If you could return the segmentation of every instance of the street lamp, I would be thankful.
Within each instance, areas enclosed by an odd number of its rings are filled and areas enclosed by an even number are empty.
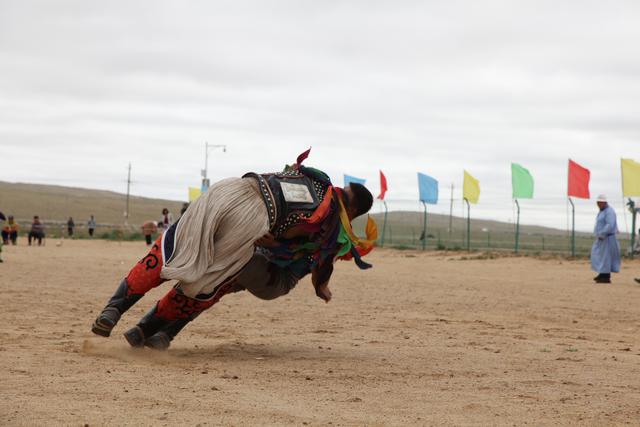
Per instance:
[[[208,157],[209,149],[222,148],[224,154],[226,151],[226,145],[214,144],[210,144],[207,142],[205,142],[205,168],[201,171],[202,179],[202,192],[206,191],[210,185],[210,181],[207,176],[208,172]]]

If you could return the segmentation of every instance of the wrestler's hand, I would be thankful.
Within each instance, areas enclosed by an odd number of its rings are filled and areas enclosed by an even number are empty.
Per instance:
[[[274,247],[278,245],[277,241],[273,235],[269,233],[267,233],[262,237],[255,242],[255,245],[265,247]]]
[[[332,294],[330,290],[329,291],[329,286],[328,282],[323,284],[316,287],[316,295],[327,303],[331,300],[332,296]]]

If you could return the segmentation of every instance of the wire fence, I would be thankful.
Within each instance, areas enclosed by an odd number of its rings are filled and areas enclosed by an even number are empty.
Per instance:
[[[381,237],[377,240],[379,246],[401,249],[448,250],[467,250],[469,244],[471,250],[511,251],[516,252],[516,233],[488,231],[472,232],[470,238],[470,242],[467,242],[466,231],[456,230],[452,233],[440,230],[432,232],[428,232],[425,239],[422,233],[422,227],[405,227],[396,225],[387,227],[384,242]],[[518,252],[535,254],[548,253],[553,253],[571,255],[572,251],[571,235],[527,234],[519,233]],[[576,256],[589,256],[594,238],[589,236],[578,235],[575,241],[575,250]],[[628,236],[620,235],[618,239],[623,253],[627,253],[632,241]]]
[[[383,230],[383,216],[374,215],[379,228],[378,246],[399,249],[432,250],[445,250],[460,251],[467,250],[467,233],[464,219],[457,217],[453,218],[452,229],[442,225],[443,218],[433,218],[424,236],[419,213],[407,212],[413,217],[387,221],[386,230]],[[571,233],[558,230],[551,232],[521,232],[519,236],[518,253],[571,255]],[[477,251],[515,251],[516,235],[515,231],[491,230],[483,227],[483,221],[473,221],[475,227],[470,234],[470,249]],[[112,240],[145,240],[138,225],[125,226],[121,224],[99,223],[95,227],[93,238]],[[45,238],[69,238],[66,221],[44,221]],[[589,256],[594,237],[586,233],[576,233],[576,256]],[[73,238],[91,238],[86,222],[77,222],[73,231]],[[621,232],[618,236],[622,253],[626,255],[630,254],[631,236]],[[18,220],[19,236],[26,238],[31,227],[31,222],[27,220]],[[364,219],[359,219],[354,222],[354,227],[359,235],[364,235]],[[503,228],[514,227],[510,224],[502,224]],[[636,255],[639,248],[636,242]]]

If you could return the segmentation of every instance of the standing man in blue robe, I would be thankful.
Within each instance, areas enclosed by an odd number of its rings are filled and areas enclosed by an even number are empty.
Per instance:
[[[591,256],[591,261],[592,269],[599,274],[593,279],[597,283],[611,283],[611,273],[620,271],[621,260],[620,255],[620,247],[615,235],[618,233],[616,214],[613,208],[609,206],[605,195],[598,195],[597,204],[600,210],[597,216],[594,234],[596,239],[592,247]]]

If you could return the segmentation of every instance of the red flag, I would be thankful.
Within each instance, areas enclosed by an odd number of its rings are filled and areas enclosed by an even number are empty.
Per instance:
[[[381,192],[380,194],[377,198],[381,200],[384,200],[385,194],[388,190],[386,177],[385,176],[381,170],[380,172],[380,182]]]
[[[589,187],[590,175],[590,171],[569,159],[568,184],[568,196],[571,197],[571,196],[579,198],[589,199],[590,197]]]

